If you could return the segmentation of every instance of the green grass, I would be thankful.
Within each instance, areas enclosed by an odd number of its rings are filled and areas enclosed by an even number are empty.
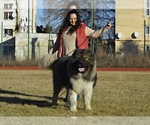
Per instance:
[[[98,71],[98,79],[96,87],[94,89],[92,101],[92,105],[93,111],[85,111],[84,108],[82,98],[78,103],[78,112],[74,113],[69,111],[67,106],[60,98],[59,105],[56,110],[50,107],[51,99],[53,90],[52,89],[52,72],[48,70],[1,70],[0,73],[0,116],[150,116],[150,86],[149,82],[150,80],[149,75],[150,77],[150,72],[104,72]],[[59,97],[61,98],[65,96],[65,93]]]

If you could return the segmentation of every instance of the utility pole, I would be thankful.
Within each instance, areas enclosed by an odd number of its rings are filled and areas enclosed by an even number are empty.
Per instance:
[[[49,34],[48,47],[48,54],[51,48],[51,43],[49,42],[51,42],[50,38],[51,40],[50,36],[51,32],[50,20],[49,23]]]
[[[146,31],[145,33],[146,28],[145,30],[146,24],[146,20],[144,20],[144,57],[146,54],[145,53],[146,41],[146,33],[145,35]]]
[[[0,59],[2,59],[2,54],[3,50],[2,52],[3,47],[2,49],[3,37],[3,22],[1,22],[1,37],[0,50]]]
[[[94,28],[94,0],[91,0],[91,27]]]
[[[30,61],[30,56],[29,55],[30,51],[29,47],[31,47],[29,45],[30,41],[29,43],[30,37],[30,0],[28,0],[28,66],[30,63],[29,59]]]
[[[94,0],[91,0],[91,28],[94,29],[95,28],[94,23]],[[95,52],[95,48],[94,41],[96,40],[91,39],[90,42],[90,48],[91,48],[93,52]]]

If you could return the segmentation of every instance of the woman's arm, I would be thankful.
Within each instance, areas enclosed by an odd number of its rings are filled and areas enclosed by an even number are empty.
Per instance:
[[[103,28],[102,28],[99,30],[95,31],[92,29],[88,27],[85,28],[85,32],[88,37],[95,38],[101,37],[106,31],[107,33],[107,30],[111,28],[111,23],[107,23],[107,25]]]

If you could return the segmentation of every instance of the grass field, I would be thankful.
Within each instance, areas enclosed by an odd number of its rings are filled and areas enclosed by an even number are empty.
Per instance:
[[[150,72],[120,72],[98,71],[98,79],[96,87],[94,89],[92,101],[92,105],[93,111],[85,111],[83,106],[82,99],[78,102],[78,112],[74,113],[69,111],[67,105],[61,100],[66,94],[60,95],[59,104],[56,110],[50,107],[51,99],[53,90],[52,89],[52,72],[48,70],[0,70],[0,116],[150,116]]]

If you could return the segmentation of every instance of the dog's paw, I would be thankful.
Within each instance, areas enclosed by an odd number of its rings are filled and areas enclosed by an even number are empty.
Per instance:
[[[56,104],[51,104],[51,108],[56,109],[58,105]]]
[[[58,106],[55,105],[51,106],[51,108],[56,109],[57,107]]]
[[[74,112],[78,112],[77,111],[76,109],[70,109],[70,111]]]
[[[70,107],[70,111],[75,112],[77,112],[77,108],[75,107]]]
[[[86,110],[91,111],[92,110],[91,106],[86,106]]]

